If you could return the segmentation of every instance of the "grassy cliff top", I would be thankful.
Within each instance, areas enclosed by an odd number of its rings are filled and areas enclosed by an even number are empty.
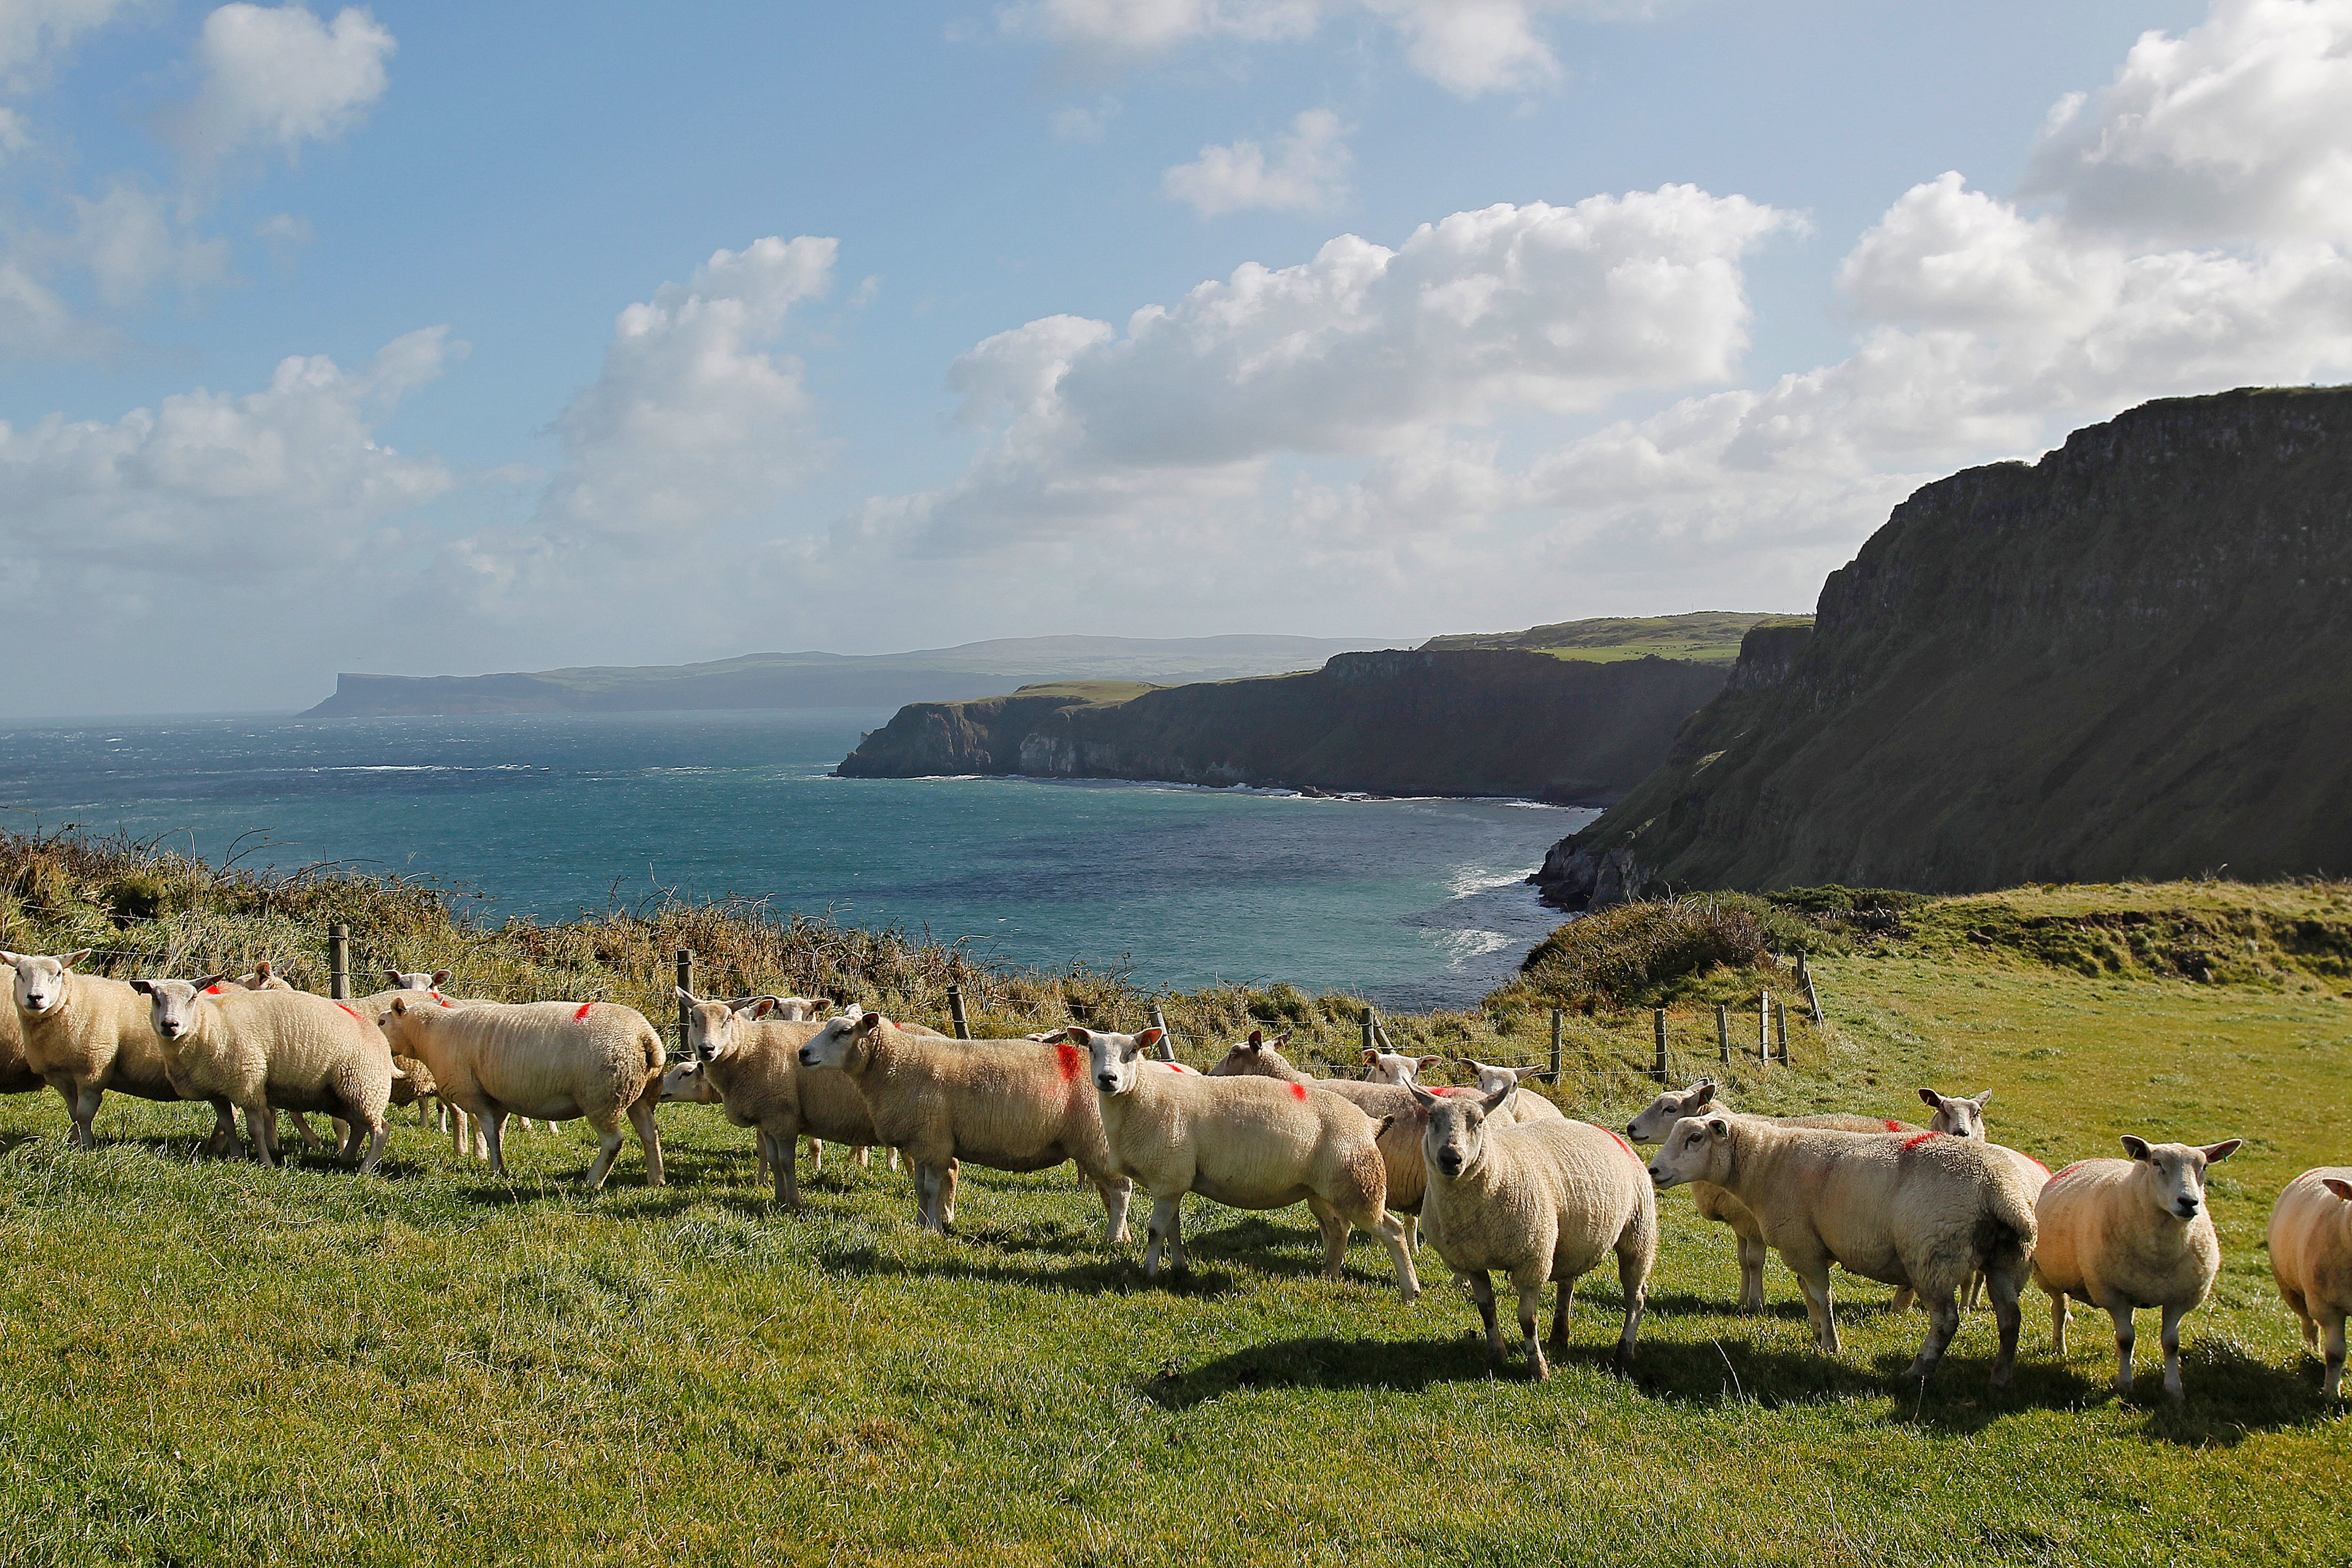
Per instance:
[[[1433,638],[1422,646],[1430,650],[1522,649],[1581,662],[1612,662],[1652,656],[1725,664],[1735,662],[1743,637],[1749,629],[1764,623],[1807,623],[1810,618],[1749,612],[1700,612],[1670,616],[1594,619],[1543,625],[1512,632],[1449,634]]]

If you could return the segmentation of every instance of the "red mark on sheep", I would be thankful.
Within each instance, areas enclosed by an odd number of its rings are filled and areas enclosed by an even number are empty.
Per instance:
[[[1884,1123],[1885,1129],[1891,1133],[1902,1133],[1905,1129],[1904,1124],[1898,1121],[1892,1119],[1886,1119]]]
[[[1618,1143],[1631,1159],[1634,1160],[1636,1164],[1647,1166],[1645,1161],[1635,1152],[1626,1139],[1612,1129],[1604,1129]]]
[[[584,1020],[594,1004],[591,1002],[583,1002],[573,1015],[574,1021]]]
[[[355,1019],[362,1019],[362,1016],[357,1010],[347,1004],[339,1001],[333,1004],[339,1008]]]
[[[219,995],[224,993],[225,988],[222,984],[215,983],[205,988],[204,994],[208,995]]]
[[[429,993],[439,1006],[445,1008],[449,1008],[453,1005],[436,990]]]
[[[1080,1068],[1080,1053],[1075,1046],[1065,1043],[1055,1046],[1059,1076],[1066,1084],[1075,1082]]]
[[[1934,1132],[1924,1132],[1906,1139],[1903,1145],[1904,1150],[1907,1151],[1930,1139],[1944,1135]]]
[[[2052,1179],[2048,1168],[2029,1155],[2023,1155],[2021,1153],[2020,1157],[2023,1158],[2044,1175],[2045,1178]]]
[[[1293,1083],[1288,1086],[1294,1098],[1303,1103],[1307,1098],[1307,1089],[1303,1084]]]

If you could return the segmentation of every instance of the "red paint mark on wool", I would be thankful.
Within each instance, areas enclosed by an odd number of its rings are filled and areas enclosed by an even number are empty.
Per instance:
[[[1634,1160],[1636,1164],[1646,1165],[1623,1136],[1618,1134],[1612,1129],[1604,1129],[1616,1141],[1631,1159]]]
[[[1930,1139],[1944,1135],[1934,1132],[1924,1132],[1906,1139],[1903,1145],[1904,1150],[1909,1150]]]
[[[1891,1133],[1899,1133],[1905,1130],[1903,1123],[1893,1119],[1885,1119],[1884,1123],[1885,1129]]]
[[[591,1001],[582,1004],[573,1015],[574,1021],[584,1020],[594,1004]]]
[[[205,988],[204,995],[219,995],[224,993],[225,987],[217,983]]]
[[[1301,1084],[1294,1083],[1289,1086],[1292,1095],[1297,1100],[1303,1102],[1307,1099],[1307,1088]]]
[[[1060,1077],[1065,1083],[1074,1082],[1079,1071],[1080,1054],[1076,1047],[1066,1043],[1056,1045],[1057,1068]]]
[[[356,1009],[342,1002],[337,1001],[335,1005],[355,1019],[361,1019],[362,1016]]]
[[[2024,1158],[2037,1169],[2042,1172],[2046,1178],[2051,1177],[2047,1167],[2032,1156],[2020,1155],[2020,1157]]]
[[[453,1005],[436,990],[429,993],[440,1007],[449,1008]]]

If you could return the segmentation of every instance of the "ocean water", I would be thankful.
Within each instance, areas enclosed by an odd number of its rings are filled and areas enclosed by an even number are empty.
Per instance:
[[[1225,980],[1353,989],[1396,1009],[1469,1003],[1507,980],[1523,954],[1559,922],[1522,883],[1548,845],[1596,813],[1496,800],[1319,800],[1276,793],[1128,783],[991,779],[845,781],[829,771],[888,712],[832,709],[761,713],[305,720],[227,717],[50,724],[0,729],[0,823],[166,839],[208,858],[284,868],[331,861],[487,893],[486,915],[562,918],[676,892],[687,897],[744,895],[863,925],[897,924],[1012,963],[1128,965],[1142,985],[1179,989]]]

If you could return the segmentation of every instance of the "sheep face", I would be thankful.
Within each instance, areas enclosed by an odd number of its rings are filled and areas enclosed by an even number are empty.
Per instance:
[[[1684,1090],[1662,1093],[1627,1125],[1626,1136],[1633,1141],[1643,1143],[1663,1143],[1676,1124],[1685,1119],[1699,1115],[1713,1101],[1717,1087],[1712,1080],[1703,1080]]]
[[[1408,1085],[1414,1101],[1426,1115],[1423,1134],[1423,1156],[1431,1167],[1449,1179],[1458,1177],[1474,1169],[1485,1154],[1487,1119],[1516,1092],[1516,1081],[1499,1090],[1475,1099],[1462,1095],[1437,1095],[1414,1085]]]
[[[711,1082],[701,1071],[702,1063],[698,1061],[681,1063],[669,1068],[662,1077],[659,1092],[659,1103],[665,1103],[679,1102],[704,1103],[715,1103],[720,1098]]]
[[[1983,1109],[1993,1095],[1990,1090],[1971,1098],[1945,1097],[1931,1089],[1922,1088],[1917,1092],[1923,1102],[1934,1109],[1935,1113],[1928,1124],[1928,1130],[1958,1137],[1984,1139],[1988,1136],[1983,1117]]]
[[[149,997],[152,1025],[156,1034],[164,1040],[175,1040],[194,1030],[198,1002],[205,989],[219,986],[225,977],[216,975],[195,982],[170,979],[131,981],[133,988]]]
[[[681,988],[673,988],[676,998],[688,1005],[688,1045],[693,1057],[699,1061],[720,1055],[731,1049],[734,1041],[734,1026],[738,1018],[747,1015],[757,1017],[766,1010],[763,1004],[772,998],[753,998],[740,1004],[702,1000]]]
[[[2136,1136],[2125,1135],[2121,1140],[2129,1156],[2151,1173],[2154,1200],[2162,1211],[2183,1221],[2195,1220],[2205,1207],[2206,1166],[2234,1153],[2242,1140],[2234,1139],[2201,1148],[2179,1144],[2152,1145]]]
[[[1366,1049],[1363,1053],[1366,1067],[1365,1081],[1372,1082],[1408,1086],[1417,1082],[1419,1074],[1438,1065],[1443,1059],[1436,1056],[1416,1057]]]
[[[1482,1094],[1493,1092],[1506,1084],[1516,1084],[1533,1069],[1516,1069],[1482,1063],[1473,1059],[1457,1059],[1458,1065],[1467,1069],[1475,1075],[1477,1088]]]
[[[1140,1053],[1157,1044],[1162,1032],[1156,1029],[1147,1030],[1138,1036],[1072,1027],[1062,1032],[1062,1039],[1088,1051],[1092,1080],[1100,1093],[1114,1095],[1132,1091],[1142,1073],[1152,1062]]]
[[[65,992],[64,974],[91,950],[83,948],[62,957],[0,953],[0,960],[11,965],[15,971],[14,996],[16,1007],[29,1017],[42,1016],[62,1003]]]
[[[1260,1030],[1253,1030],[1246,1040],[1231,1047],[1226,1056],[1209,1071],[1209,1076],[1235,1076],[1245,1075],[1279,1076],[1275,1058],[1267,1053],[1276,1052],[1290,1040],[1292,1031],[1286,1030],[1268,1041]]]
[[[830,1019],[819,1032],[803,1044],[796,1054],[801,1067],[850,1070],[857,1055],[857,1048],[886,1022],[881,1014],[871,1012],[845,1014]]]
[[[430,992],[446,985],[452,977],[452,972],[446,968],[429,972],[404,972],[390,968],[385,971],[389,988]]]
[[[1660,1189],[1703,1179],[1719,1184],[1729,1175],[1731,1124],[1727,1117],[1717,1116],[1686,1116],[1674,1123],[1664,1140],[1664,1145],[1648,1165],[1649,1176]]]

